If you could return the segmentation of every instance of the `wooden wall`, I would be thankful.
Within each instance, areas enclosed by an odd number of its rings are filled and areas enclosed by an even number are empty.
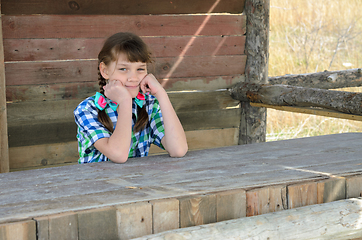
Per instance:
[[[244,6],[244,0],[222,0],[211,1],[195,0],[191,2],[178,0],[168,1],[158,0],[146,1],[136,0],[132,1],[116,0],[107,1],[99,0],[56,1],[42,0],[2,0],[1,4],[5,68],[9,150],[11,170],[76,162],[78,157],[76,138],[76,127],[73,117],[73,111],[79,102],[97,91],[97,55],[105,38],[119,31],[129,31],[140,35],[151,47],[156,63],[150,68],[168,92],[175,109],[187,133],[190,149],[206,148],[237,144],[240,115],[239,103],[231,99],[224,89],[239,81],[243,81],[246,58],[244,54],[245,36],[245,16],[241,14]]]

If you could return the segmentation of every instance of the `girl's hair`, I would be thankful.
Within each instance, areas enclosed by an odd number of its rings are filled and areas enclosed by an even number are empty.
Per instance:
[[[99,66],[101,62],[108,66],[112,62],[118,60],[119,54],[125,54],[130,62],[135,62],[152,63],[151,53],[147,46],[140,37],[132,33],[126,32],[120,32],[113,35],[106,40],[98,56],[98,69],[100,92],[104,95],[104,90],[103,88],[106,84],[106,79],[104,79],[100,72]],[[137,118],[136,122],[134,126],[134,131],[138,132],[144,128],[148,121],[148,115],[146,110],[145,105],[141,108],[137,107]],[[113,132],[113,124],[107,113],[103,110],[98,110],[98,120],[111,132]]]

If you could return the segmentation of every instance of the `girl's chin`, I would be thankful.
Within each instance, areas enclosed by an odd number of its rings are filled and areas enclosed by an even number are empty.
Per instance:
[[[135,98],[138,94],[140,90],[139,87],[137,88],[129,88],[128,90],[132,97],[133,98]]]

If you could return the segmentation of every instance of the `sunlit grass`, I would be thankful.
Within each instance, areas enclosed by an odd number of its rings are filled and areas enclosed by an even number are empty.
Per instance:
[[[271,0],[270,19],[269,76],[281,76],[287,74],[296,74],[316,72],[327,70],[331,71],[362,67],[362,12],[360,8],[362,4],[362,0],[328,0],[324,1],[306,0]],[[267,128],[267,141],[322,135],[346,132],[362,132],[362,122],[287,112],[268,109]],[[361,91],[358,87],[347,91]]]

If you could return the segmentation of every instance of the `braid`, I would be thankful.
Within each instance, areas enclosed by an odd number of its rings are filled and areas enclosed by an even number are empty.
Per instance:
[[[98,120],[103,124],[106,129],[112,133],[113,133],[113,124],[107,113],[106,114],[105,109],[101,110],[98,109]],[[100,94],[101,92],[104,96],[104,91],[103,86],[107,85],[106,84],[106,79],[104,79],[100,72],[99,67],[98,69],[98,73],[99,77],[98,77],[100,89]]]

